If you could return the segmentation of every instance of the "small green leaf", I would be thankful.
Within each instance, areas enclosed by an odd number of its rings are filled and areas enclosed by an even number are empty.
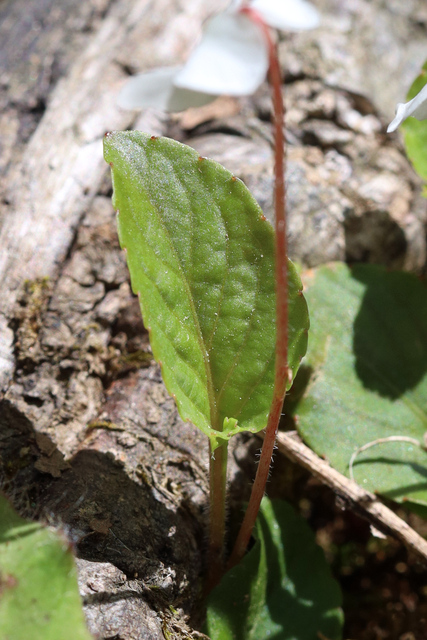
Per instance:
[[[256,202],[242,182],[217,163],[200,157],[194,149],[165,138],[154,138],[138,131],[110,133],[105,137],[104,154],[112,168],[114,204],[117,209],[120,243],[126,249],[133,290],[139,295],[144,322],[149,331],[153,354],[161,366],[166,387],[175,398],[181,417],[192,422],[210,437],[214,449],[222,439],[242,430],[255,432],[265,427],[272,396],[274,377],[275,327],[274,233]],[[295,375],[307,344],[308,315],[300,280],[293,266],[289,263],[290,341],[290,367]],[[238,420],[238,426],[234,426],[227,419]],[[229,431],[222,434],[224,423]]]
[[[417,172],[424,181],[427,181],[427,120],[419,121],[415,117],[410,117],[401,125],[404,135],[404,140],[407,154]],[[408,101],[415,97],[427,82],[427,61],[422,68],[421,74],[416,78],[409,91],[407,97]],[[424,187],[424,195],[427,195],[426,187]]]
[[[332,577],[322,551],[315,543],[314,535],[303,518],[297,515],[287,503],[280,501],[270,501],[264,497],[256,528],[258,541],[240,564],[226,574],[220,584],[210,594],[208,601],[206,632],[212,640],[264,640],[268,638],[279,640],[318,640],[321,633],[330,640],[338,640],[341,636],[342,623],[341,596],[338,584]]]
[[[309,446],[341,472],[349,475],[349,464],[353,453],[361,447],[379,439],[401,436],[413,438],[422,444],[427,427],[427,290],[425,284],[411,273],[391,272],[373,265],[358,265],[352,268],[338,263],[322,267],[308,274],[305,282],[307,289],[306,294],[311,313],[310,345],[304,364],[300,371],[304,386],[292,410],[297,417],[298,430]],[[402,441],[386,441],[374,445],[357,455],[353,467],[355,480],[365,488],[398,501],[408,500],[427,505],[427,453],[414,444]]]
[[[7,640],[90,640],[91,636],[86,627],[77,585],[77,577],[73,557],[68,544],[52,531],[43,527],[39,524],[24,520],[17,515],[4,497],[0,495],[0,639]]]

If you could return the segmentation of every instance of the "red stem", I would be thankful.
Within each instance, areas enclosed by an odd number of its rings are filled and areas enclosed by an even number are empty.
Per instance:
[[[285,168],[284,105],[282,95],[282,80],[276,45],[273,41],[269,29],[258,14],[249,8],[244,8],[241,12],[246,14],[260,26],[267,41],[269,53],[269,78],[271,86],[274,115],[274,132],[275,162],[274,177],[276,246],[275,274],[276,278],[276,345],[275,378],[273,398],[268,418],[265,437],[255,479],[246,513],[228,564],[228,569],[238,564],[244,555],[251,537],[267,482],[288,380],[288,282],[287,259],[286,208]]]

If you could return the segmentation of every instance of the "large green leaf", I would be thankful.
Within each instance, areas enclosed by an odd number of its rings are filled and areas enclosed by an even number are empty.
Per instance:
[[[76,571],[72,554],[68,543],[53,532],[37,523],[29,522],[19,517],[13,510],[5,498],[0,496],[0,640],[90,640],[91,636],[86,627],[77,585]]]
[[[351,456],[359,448],[378,439],[400,436],[411,437],[422,443],[427,427],[427,290],[425,284],[412,274],[388,271],[377,266],[359,265],[352,268],[340,263],[322,267],[308,274],[305,282],[307,289],[306,294],[311,314],[310,346],[300,374],[307,385],[293,409],[301,436],[320,455],[325,456],[334,467],[348,475]],[[427,453],[412,443],[386,441],[359,453],[354,462],[354,478],[364,487],[399,501],[408,500],[427,505]]]
[[[419,121],[413,117],[410,117],[401,125],[403,130],[405,143],[407,154],[418,174],[427,182],[427,120]],[[408,101],[415,97],[427,82],[427,61],[423,67],[420,75],[416,78],[409,91],[407,97]],[[424,187],[424,195],[427,195],[427,191]]]
[[[149,331],[153,354],[161,366],[165,385],[175,398],[182,418],[192,422],[210,437],[213,447],[217,446],[220,437],[225,438],[240,430],[258,431],[265,426],[271,400],[274,376],[275,324],[274,231],[244,184],[216,162],[199,157],[194,149],[165,138],[154,138],[138,131],[110,133],[105,137],[104,154],[112,168],[114,204],[117,209],[120,243],[126,251],[133,289],[139,295],[144,322]],[[308,314],[300,280],[293,266],[289,263],[290,341],[290,367],[295,375],[307,343]]]
[[[206,626],[206,632],[212,640],[318,640],[321,633],[330,640],[338,640],[341,636],[342,623],[341,596],[338,584],[332,577],[322,551],[315,543],[314,535],[303,518],[297,515],[287,503],[280,501],[270,501],[264,497],[256,527],[258,541],[239,565],[226,574],[221,582],[209,595]]]

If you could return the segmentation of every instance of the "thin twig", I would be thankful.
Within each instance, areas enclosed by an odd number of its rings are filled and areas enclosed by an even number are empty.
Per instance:
[[[297,463],[309,471],[317,478],[333,490],[353,512],[365,519],[378,530],[399,540],[419,556],[427,566],[427,541],[413,530],[408,524],[387,507],[373,494],[369,492],[331,467],[327,462],[318,456],[302,442],[296,432],[278,433],[277,442],[279,451],[292,461]]]

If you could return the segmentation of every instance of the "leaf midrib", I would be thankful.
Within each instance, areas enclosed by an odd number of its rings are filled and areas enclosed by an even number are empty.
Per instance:
[[[255,315],[256,307],[260,291],[260,281],[259,274],[257,274],[256,283],[256,290],[254,296],[254,303],[248,322],[244,338],[239,347],[231,364],[226,377],[217,396],[217,402],[219,403],[225,390],[226,386],[236,367],[242,355],[243,350],[249,339],[250,331],[253,326],[253,320]],[[258,239],[250,228],[251,235],[254,241],[258,246],[260,255],[262,250]],[[237,418],[240,414],[244,405],[250,397],[249,394],[238,413],[232,417]],[[255,387],[252,387],[250,394],[251,393]],[[266,366],[268,369],[269,360]]]
[[[209,364],[208,353],[205,346],[192,294],[177,252],[173,243],[171,235],[167,227],[157,206],[152,201],[147,190],[144,189],[148,200],[156,213],[159,221],[163,229],[177,263],[184,286],[189,302],[196,330],[196,335],[202,355],[205,368],[207,383],[207,392],[210,410],[210,427],[216,431],[222,431],[222,426],[218,422],[218,413],[217,409],[212,376],[212,372]],[[170,169],[178,183],[182,185],[181,181],[177,176],[173,167],[169,162]],[[189,205],[189,210],[192,215],[192,209]]]

